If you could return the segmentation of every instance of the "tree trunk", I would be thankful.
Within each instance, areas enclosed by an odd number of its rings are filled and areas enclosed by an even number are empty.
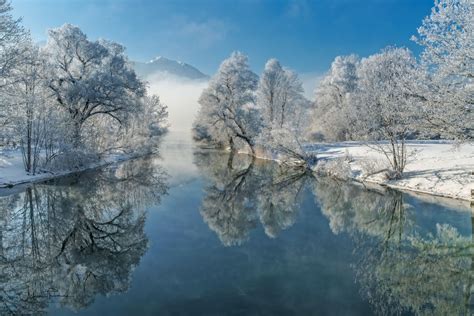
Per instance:
[[[27,172],[31,172],[31,158],[32,154],[31,147],[31,124],[29,121],[27,124],[27,143],[26,166],[26,170]]]
[[[247,143],[251,151],[251,154],[254,158],[255,156],[255,149],[253,144],[249,141],[247,141]]]
[[[81,143],[81,133],[82,125],[80,121],[74,120],[73,126],[72,143],[74,149],[78,149],[80,147]]]
[[[228,160],[227,165],[229,169],[233,169],[233,162],[236,150],[234,141],[232,137],[229,140],[230,150],[230,154]]]
[[[3,231],[4,231],[6,227],[4,227],[5,223],[6,223],[7,209],[8,208],[3,207],[1,208],[0,209],[0,258],[3,258],[4,256],[3,236]]]
[[[32,173],[32,127],[33,115],[32,110],[30,105],[28,103],[27,107],[27,111],[26,116],[27,114],[26,139],[26,155],[25,168],[28,173]]]

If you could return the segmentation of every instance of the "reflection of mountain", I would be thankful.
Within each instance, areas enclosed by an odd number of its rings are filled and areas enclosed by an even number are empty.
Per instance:
[[[173,60],[160,56],[148,62],[133,62],[134,69],[140,77],[145,78],[153,75],[166,77],[169,76],[179,77],[187,79],[208,79],[208,76],[204,74],[200,71],[194,67],[188,64],[178,61]]]
[[[144,232],[145,215],[144,208],[151,202],[158,202],[167,189],[164,179],[164,173],[149,160],[134,160],[98,174],[81,175],[78,179],[61,180],[53,184],[37,185],[29,188],[23,193],[0,200],[1,213],[0,248],[0,296],[2,303],[0,307],[0,314],[43,314],[51,300],[58,299],[60,304],[75,310],[81,309],[92,303],[97,294],[107,295],[126,291],[129,286],[131,271],[139,262],[147,248],[147,239]]]
[[[205,189],[205,195],[201,207],[201,214],[211,229],[217,233],[222,243],[227,246],[241,244],[247,239],[250,232],[260,222],[264,228],[267,235],[273,238],[277,236],[280,231],[286,229],[294,224],[299,206],[301,194],[307,176],[304,170],[294,170],[282,169],[276,164],[258,162],[245,155],[237,155],[232,160],[228,160],[225,154],[207,153],[197,153],[195,156],[196,164],[209,181]]]

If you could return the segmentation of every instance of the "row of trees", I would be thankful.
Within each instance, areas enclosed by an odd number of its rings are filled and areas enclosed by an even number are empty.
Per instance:
[[[137,77],[125,53],[125,48],[119,44],[106,40],[91,41],[78,27],[66,24],[58,28],[49,30],[47,43],[42,48],[34,44],[18,19],[11,17],[11,5],[5,0],[0,3],[0,55],[1,60],[0,145],[18,147],[22,149],[26,171],[34,174],[38,168],[67,168],[80,166],[91,160],[99,159],[102,155],[113,150],[132,152],[144,149],[145,142],[148,148],[153,148],[154,144],[166,130],[167,110],[158,97],[147,95],[146,84]]]
[[[199,100],[201,106],[193,128],[195,139],[212,146],[221,147],[229,147],[231,151],[246,150],[254,155],[260,147],[273,147],[285,143],[298,143],[298,139],[292,135],[297,135],[304,127],[304,112],[309,109],[310,102],[304,98],[302,84],[295,73],[281,66],[277,59],[272,59],[267,62],[263,73],[260,78],[250,70],[247,56],[235,51],[229,58],[222,62],[217,74],[211,78],[209,85],[203,92]]]
[[[315,114],[311,130],[331,141],[360,140],[378,141],[387,139],[387,143],[376,147],[387,156],[396,177],[400,177],[407,163],[407,152],[404,140],[416,138],[445,138],[471,142],[474,137],[474,118],[473,114],[474,94],[474,6],[470,0],[444,0],[436,2],[430,16],[426,17],[413,40],[425,48],[418,60],[408,49],[389,47],[374,55],[360,59],[354,55],[336,57],[330,70],[322,80],[315,93]]]
[[[417,138],[443,138],[469,141],[474,138],[473,98],[474,94],[474,6],[470,0],[441,0],[436,2],[430,16],[426,17],[413,40],[425,48],[418,60],[407,48],[389,47],[374,55],[361,59],[355,55],[336,57],[329,70],[316,89],[314,103],[304,99],[302,86],[296,74],[284,68],[274,59],[268,61],[259,80],[249,68],[246,56],[236,53],[222,63],[217,73],[211,80],[208,88],[204,90],[199,101],[201,108],[194,127],[195,138],[208,144],[240,149],[245,143],[253,154],[256,146],[268,147],[289,153],[301,152],[299,142],[302,134],[306,141],[334,141],[361,140],[370,142],[386,156],[395,177],[400,177],[407,162],[406,140]],[[236,140],[241,140],[240,145],[236,145]]]

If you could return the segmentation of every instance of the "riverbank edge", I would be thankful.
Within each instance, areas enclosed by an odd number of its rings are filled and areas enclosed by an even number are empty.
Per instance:
[[[316,172],[313,167],[312,172],[315,174],[328,177],[342,181],[349,181],[362,184],[369,185],[377,185],[384,188],[388,188],[408,193],[416,193],[417,196],[424,195],[446,199],[451,199],[464,202],[465,203],[470,203],[470,207],[474,213],[474,196],[466,196],[455,195],[432,191],[418,189],[413,187],[407,186],[403,186],[395,184],[382,180],[378,181],[373,179],[362,179],[358,177],[350,176],[348,178],[344,179],[328,174],[321,174]],[[239,151],[240,154],[244,154],[248,155],[253,156],[257,159],[264,160],[273,161],[281,165],[281,160],[270,157],[252,154],[248,152],[243,151]],[[315,155],[318,155],[317,151]]]
[[[42,183],[48,181],[72,175],[94,170],[136,159],[148,156],[154,153],[147,153],[143,154],[125,154],[114,156],[113,160],[109,157],[102,160],[86,166],[79,168],[74,169],[55,172],[44,173],[33,175],[24,175],[27,177],[12,181],[4,182],[0,182],[0,196],[2,195],[1,193],[8,193],[7,191],[23,185]]]

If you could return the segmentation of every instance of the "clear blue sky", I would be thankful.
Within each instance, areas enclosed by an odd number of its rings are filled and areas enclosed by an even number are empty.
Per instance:
[[[301,73],[323,73],[336,55],[355,53],[361,56],[366,56],[376,52],[388,45],[406,46],[418,52],[419,48],[409,40],[425,15],[429,15],[434,0],[144,0],[12,0],[15,15],[23,17],[25,26],[30,29],[35,40],[41,41],[46,39],[46,30],[67,23],[78,25],[93,39],[101,37],[116,41],[126,46],[129,56],[135,60],[146,61],[158,55],[187,62],[210,74],[214,72],[221,61],[234,50],[239,50],[249,55],[251,64],[255,71],[260,71],[268,58],[275,57],[281,60],[283,64]]]

